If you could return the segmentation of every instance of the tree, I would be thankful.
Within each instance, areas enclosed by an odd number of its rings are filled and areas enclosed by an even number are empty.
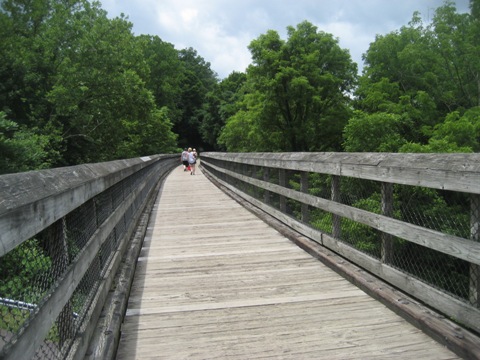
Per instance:
[[[228,120],[228,122],[220,135],[218,140],[219,144],[224,146],[228,151],[237,152],[268,151],[271,149],[256,146],[261,143],[260,134],[257,130],[259,130],[256,126],[254,117],[252,116],[253,112],[249,111],[240,110]]]
[[[123,125],[126,129],[126,136],[118,145],[118,152],[119,158],[129,158],[137,156],[140,154],[148,155],[153,154],[177,152],[177,135],[171,132],[172,124],[169,118],[169,111],[167,107],[153,110],[150,115],[135,121],[125,121]]]
[[[154,63],[150,57],[145,58],[149,48],[132,34],[132,24],[123,16],[110,20],[98,2],[90,2],[86,0],[54,0],[40,1],[6,0],[1,4],[0,19],[0,33],[4,51],[0,55],[0,109],[4,110],[7,118],[18,126],[17,134],[35,134],[50,151],[42,153],[52,157],[43,161],[53,166],[112,160],[127,156],[141,156],[146,144],[156,144],[158,151],[174,151],[171,118],[176,116],[176,104],[179,92],[173,76],[168,79],[163,78],[162,88],[153,95],[147,85],[152,85],[150,73],[154,70],[156,75],[180,65],[177,52],[160,41],[158,45],[166,55],[166,62],[172,65]],[[153,141],[139,127],[149,128],[153,124],[163,132],[153,131],[159,137]],[[171,111],[158,110],[167,105]],[[33,166],[44,166],[40,164],[27,163]],[[157,49],[152,45],[152,52]]]
[[[252,89],[246,102],[246,110],[255,112],[256,129],[261,131],[258,138],[259,144],[252,144],[252,148],[265,148],[266,143],[269,150],[292,151],[313,151],[338,149],[341,142],[341,132],[349,116],[349,95],[355,83],[356,75],[356,67],[347,51],[340,48],[336,39],[331,35],[317,30],[315,26],[306,21],[299,24],[296,28],[288,27],[288,41],[281,40],[277,32],[271,30],[250,43],[249,48],[252,54],[253,63],[247,70],[248,89]]]
[[[400,152],[419,152],[434,153],[445,152],[449,153],[460,152],[480,152],[480,107],[475,107],[468,110],[461,116],[458,111],[448,114],[444,122],[437,124],[433,130],[431,137],[427,144],[406,144],[400,148]]]
[[[182,116],[179,122],[174,125],[174,130],[179,136],[179,144],[182,147],[194,146],[199,149],[203,149],[205,146],[200,133],[200,128],[203,121],[204,112],[201,110],[207,101],[207,96],[215,87],[218,81],[217,76],[210,68],[210,63],[206,62],[193,48],[179,50],[179,57],[183,66],[183,70],[181,100],[179,106],[182,112]]]
[[[50,110],[49,105],[44,96],[43,96],[51,84],[49,77],[54,70],[54,65],[51,60],[54,55],[50,46],[50,41],[44,38],[45,23],[52,14],[53,1],[34,0],[27,2],[12,0],[6,0],[0,3],[0,36],[2,47],[0,54],[0,92],[1,110],[5,111],[7,115],[21,125],[37,125],[36,120]]]
[[[415,13],[410,23],[399,30],[376,38],[364,56],[366,65],[356,93],[355,107],[371,115],[379,111],[389,114],[400,116],[401,124],[399,134],[406,142],[398,151],[469,151],[479,146],[472,146],[471,141],[454,141],[452,136],[446,137],[440,135],[439,131],[447,128],[443,124],[448,123],[459,130],[460,123],[452,124],[451,116],[462,117],[467,110],[478,105],[480,92],[479,31],[478,22],[473,14],[458,14],[453,2],[448,1],[436,10],[432,24],[426,27],[422,24],[419,14]],[[472,13],[479,0],[471,0]],[[365,137],[366,133],[360,133],[358,138]],[[376,131],[372,129],[371,136]]]
[[[372,114],[367,114],[363,112],[357,111],[344,128],[344,149],[348,152],[397,152],[406,141],[401,134],[402,124],[400,115],[379,112]]]
[[[432,128],[439,120],[441,114],[438,108],[439,90],[436,86],[438,79],[438,58],[433,52],[418,13],[415,13],[409,26],[404,26],[398,31],[390,33],[384,36],[377,36],[365,55],[365,67],[356,92],[356,108],[369,113],[380,111],[400,115],[403,119],[404,126],[402,130],[402,135],[407,141],[418,142],[425,142],[429,135],[425,133],[427,128]]]
[[[182,88],[184,77],[183,71],[184,67],[179,57],[179,53],[172,44],[162,41],[158,36],[140,35],[136,38],[140,44],[143,54],[143,58],[149,68],[148,76],[144,79],[146,86],[153,94],[157,108],[167,107],[169,110],[169,117],[174,124],[181,121],[182,111],[179,107],[181,102]]]
[[[67,163],[80,163],[110,160],[123,156],[117,150],[117,146],[128,136],[126,123],[147,118],[155,106],[154,99],[146,87],[143,79],[148,76],[149,70],[143,58],[142,52],[131,31],[131,24],[122,18],[108,20],[104,11],[96,7],[87,6],[69,22],[78,35],[63,55],[63,61],[59,64],[52,89],[47,95],[55,110],[52,118],[57,127],[62,128],[66,149],[65,155]]]
[[[202,109],[202,116],[203,120],[200,126],[200,133],[206,146],[214,150],[225,150],[224,144],[219,142],[219,136],[226,123],[228,118],[235,115],[239,109],[238,104],[244,95],[242,89],[246,79],[246,74],[238,72],[234,72],[214,87],[213,91],[209,92],[206,97],[206,101]]]
[[[39,133],[38,129],[27,129],[27,128],[7,119],[5,113],[0,112],[0,153],[3,155],[0,159],[0,174],[12,173],[36,169],[49,168],[59,155],[55,150],[50,149],[49,145],[51,137]]]
[[[453,2],[447,2],[444,6],[437,9],[435,13],[431,30],[432,34],[434,48],[439,57],[443,70],[442,85],[446,86],[443,90],[449,96],[444,100],[444,104],[450,112],[462,107],[466,109],[471,107],[480,105],[480,63],[478,56],[480,49],[479,39],[480,39],[478,19],[469,14],[458,14]],[[471,1],[471,9],[475,10],[475,4],[479,1]]]
[[[59,37],[65,35],[60,32],[54,36],[47,23],[51,23],[64,14],[62,10],[64,6],[61,1],[47,0],[33,0],[28,2],[17,0],[5,0],[0,3],[0,43],[2,50],[0,54],[0,111],[4,112],[4,118],[13,124],[13,132],[7,130],[7,137],[10,149],[15,148],[17,158],[8,160],[9,164],[4,170],[9,171],[22,171],[34,168],[55,165],[61,158],[61,139],[58,135],[58,130],[49,123],[48,118],[52,111],[52,106],[46,98],[46,94],[51,88],[53,84],[53,76],[57,65],[58,54],[64,46],[58,41]],[[79,5],[79,1],[70,1],[68,6],[74,8]],[[27,143],[31,144],[31,152],[27,150],[20,154],[22,148],[28,148]],[[19,144],[21,137],[23,145]]]

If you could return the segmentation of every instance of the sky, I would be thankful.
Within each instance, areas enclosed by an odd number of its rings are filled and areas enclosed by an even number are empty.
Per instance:
[[[111,19],[123,13],[133,25],[133,31],[135,35],[145,34],[156,35],[164,41],[171,43],[178,50],[191,47],[206,61],[210,63],[211,70],[218,74],[219,79],[223,79],[234,71],[244,72],[252,60],[248,48],[251,41],[270,30],[276,30],[282,39],[287,40],[287,27],[291,26],[295,27],[305,19],[322,31],[332,34],[339,42],[340,47],[349,51],[353,61],[357,63],[360,73],[363,66],[362,56],[367,50],[377,35],[385,35],[407,25],[417,10],[426,24],[431,19],[436,8],[444,4],[444,0],[250,0],[101,0],[102,7]],[[469,0],[455,0],[455,4],[458,12],[469,12]]]

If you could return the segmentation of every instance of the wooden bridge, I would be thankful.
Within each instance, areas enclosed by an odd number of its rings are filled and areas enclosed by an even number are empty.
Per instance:
[[[338,359],[480,359],[480,154],[257,153],[247,154],[205,153],[194,177],[180,167],[178,155],[161,155],[0,176],[0,360],[39,359]]]
[[[154,208],[138,263],[122,331],[117,359],[345,359],[455,359],[459,357],[346,280],[222,192],[199,171],[193,176],[177,167],[167,179]]]

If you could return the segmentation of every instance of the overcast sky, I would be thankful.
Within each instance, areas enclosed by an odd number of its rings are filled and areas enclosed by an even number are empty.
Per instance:
[[[353,60],[362,68],[362,57],[377,34],[383,35],[407,25],[415,11],[419,11],[425,23],[431,18],[435,9],[443,4],[444,0],[249,0],[102,0],[102,8],[106,10],[110,18],[125,14],[133,24],[134,35],[146,34],[159,36],[162,40],[173,44],[177,50],[193,47],[201,57],[211,64],[211,69],[223,79],[233,71],[244,71],[251,61],[250,53],[247,47],[251,41],[270,30],[278,31],[282,39],[287,40],[286,30],[287,26],[296,27],[300,22],[307,20],[323,31],[333,34],[339,41],[341,47],[349,50]],[[469,0],[455,0],[458,12],[469,12]]]

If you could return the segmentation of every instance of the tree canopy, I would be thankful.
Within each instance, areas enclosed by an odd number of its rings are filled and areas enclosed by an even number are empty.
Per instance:
[[[477,109],[480,105],[480,62],[478,57],[480,43],[479,38],[480,34],[479,19],[475,14],[480,2],[476,0],[470,0],[472,14],[458,14],[453,2],[448,1],[436,10],[433,20],[430,24],[423,24],[418,13],[415,13],[410,23],[399,30],[385,35],[378,35],[364,56],[365,66],[356,91],[355,108],[362,113],[357,112],[345,129],[345,150],[354,148],[358,151],[367,151],[358,147],[358,139],[371,137],[375,133],[389,133],[390,119],[396,117],[396,125],[395,136],[385,140],[385,144],[380,148],[392,151],[414,152],[424,151],[428,152],[477,151],[480,138],[476,125],[480,120]],[[370,121],[381,116],[387,121],[377,121],[373,127],[358,127],[361,118]],[[471,136],[464,136],[467,131]]]
[[[479,151],[480,61],[480,0],[470,0],[471,13],[458,13],[453,2],[449,0],[436,10],[432,21],[424,24],[419,13],[414,13],[409,23],[388,34],[378,34],[365,53],[363,72],[359,75],[348,51],[339,47],[339,40],[306,21],[287,27],[287,38],[282,40],[276,30],[269,30],[250,42],[252,62],[245,72],[233,72],[221,81],[206,60],[193,48],[177,49],[157,36],[132,34],[132,25],[124,15],[110,20],[98,1],[80,0],[4,0],[0,5],[0,145],[3,157],[0,161],[0,173],[4,173],[178,151],[180,147],[193,146],[200,150],[255,151],[320,151],[463,152]]]
[[[133,36],[131,23],[123,15],[110,20],[98,2],[83,0],[34,0],[26,2],[22,0],[6,0],[1,3],[0,30],[2,49],[0,56],[0,147],[5,149],[1,173],[48,167],[102,161],[160,153],[178,152],[178,137],[186,134],[174,130],[181,127],[202,104],[203,98],[195,104],[192,99],[204,95],[217,81],[214,74],[199,55],[189,60],[171,45],[154,36]],[[202,72],[204,77],[190,86],[183,85]],[[31,151],[24,152],[28,143]],[[192,69],[191,63],[197,64],[197,68]]]
[[[349,96],[355,83],[357,68],[347,51],[340,48],[336,39],[330,34],[320,31],[306,20],[295,27],[288,27],[288,40],[282,40],[276,31],[271,30],[251,42],[249,48],[252,54],[253,64],[247,69],[245,86],[246,90],[241,109],[226,126],[221,138],[222,143],[229,149],[236,150],[235,133],[240,122],[249,129],[241,129],[242,132],[248,131],[251,136],[247,144],[242,144],[237,150],[243,150],[246,145],[254,150],[271,151],[293,151],[340,150],[341,136],[342,130],[349,117]]]

